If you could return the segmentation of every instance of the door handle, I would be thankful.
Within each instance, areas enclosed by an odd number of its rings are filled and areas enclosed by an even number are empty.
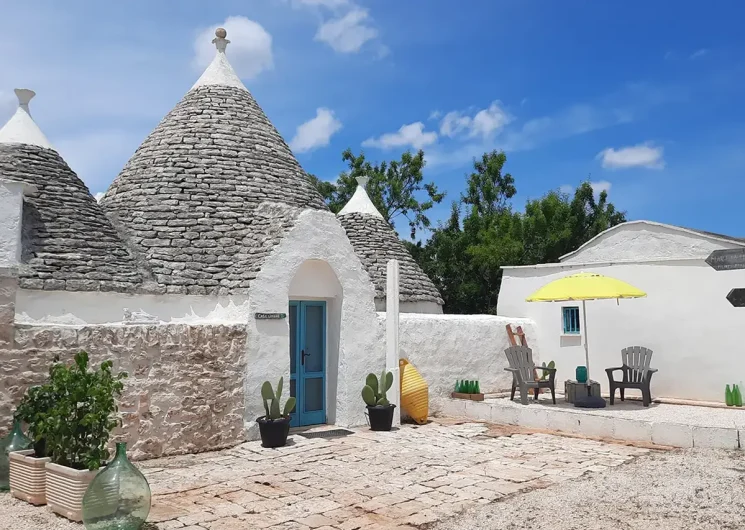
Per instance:
[[[304,352],[306,351],[302,350],[301,351],[301,365],[305,366],[304,365],[304,360],[306,356],[310,356],[310,354]]]

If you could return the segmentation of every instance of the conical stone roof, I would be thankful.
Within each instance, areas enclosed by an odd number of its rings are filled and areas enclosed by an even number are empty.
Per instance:
[[[28,192],[24,199],[22,225],[22,262],[19,272],[20,287],[32,289],[86,291],[99,290],[132,291],[142,280],[132,256],[86,186],[53,148],[31,117],[28,106],[35,92],[25,89],[16,89],[20,108],[0,131],[0,178],[34,185],[35,191]]]
[[[168,292],[195,294],[222,294],[247,292],[264,259],[292,225],[294,218],[301,209],[328,209],[279,133],[232,69],[225,54],[228,41],[224,30],[218,29],[213,43],[218,47],[215,59],[194,86],[144,141],[109,188],[101,202],[104,209],[116,225],[128,235],[128,241],[155,281]]]
[[[376,298],[382,300],[386,299],[386,285],[387,263],[392,259],[399,260],[399,289],[401,302],[432,302],[440,305],[444,303],[439,292],[431,280],[419,266],[405,247],[392,227],[377,210],[364,189],[368,179],[364,177],[358,177],[358,186],[349,202],[338,214],[338,218],[375,287]]]

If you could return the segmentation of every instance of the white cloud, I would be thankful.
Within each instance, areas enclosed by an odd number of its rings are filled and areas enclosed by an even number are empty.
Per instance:
[[[703,57],[709,53],[709,49],[703,48],[697,50],[690,55],[690,60],[695,60]]]
[[[471,118],[463,115],[457,111],[450,111],[442,119],[440,125],[440,134],[452,138],[470,126]]]
[[[633,146],[624,147],[617,149],[611,148],[607,148],[600,152],[595,158],[602,160],[602,167],[610,169],[620,169],[636,167],[643,167],[653,169],[661,169],[665,167],[665,162],[663,158],[663,148],[654,146],[650,143],[644,143]]]
[[[384,134],[377,139],[371,138],[366,140],[361,144],[365,147],[374,147],[382,149],[389,149],[399,147],[412,147],[415,149],[421,149],[436,142],[438,137],[437,132],[425,132],[423,122],[416,122],[408,125],[403,125],[397,132]]]
[[[263,71],[273,69],[272,37],[260,24],[243,16],[230,16],[221,24],[210,26],[199,31],[194,42],[195,55],[193,63],[197,69],[202,70],[208,66],[215,56],[215,46],[211,42],[214,38],[215,30],[219,27],[225,28],[227,32],[227,38],[230,42],[227,49],[227,53],[229,60],[239,77],[246,79],[254,78]]]
[[[98,192],[94,194],[94,197],[97,202],[100,202],[103,197],[104,197],[105,193],[106,192]]]
[[[295,136],[290,143],[292,150],[299,153],[307,152],[317,148],[329,145],[331,136],[342,128],[342,124],[339,120],[335,118],[333,111],[326,108],[318,108],[315,117],[297,127]]]
[[[459,111],[452,111],[447,113],[442,119],[440,125],[440,133],[444,136],[452,138],[465,132],[469,137],[477,137],[475,136],[487,137],[500,130],[513,119],[502,107],[502,103],[498,101],[494,101],[487,109],[479,110],[475,115],[471,116]]]
[[[339,18],[332,19],[321,24],[315,36],[315,40],[326,43],[338,53],[358,53],[364,44],[378,36],[378,30],[368,24],[368,10],[360,8],[355,8]]]
[[[566,184],[561,186],[560,185],[559,191],[564,194],[572,194],[575,188],[571,185]]]

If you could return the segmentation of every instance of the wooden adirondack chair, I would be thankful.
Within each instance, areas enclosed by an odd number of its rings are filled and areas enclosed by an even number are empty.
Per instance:
[[[532,358],[532,350],[526,346],[517,345],[509,347],[505,351],[509,366],[504,370],[512,372],[513,378],[511,393],[511,400],[514,400],[515,391],[519,387],[520,391],[521,403],[527,406],[529,389],[533,389],[535,398],[538,399],[539,388],[549,388],[551,392],[553,403],[556,404],[554,379],[555,381],[556,368],[549,368],[535,365]],[[549,378],[546,380],[540,380],[535,375],[535,370],[542,370],[549,373]]]
[[[615,390],[619,388],[621,401],[624,401],[624,395],[625,389],[641,389],[644,407],[648,407],[651,401],[651,395],[650,386],[652,375],[658,370],[649,368],[653,351],[647,348],[638,346],[624,348],[621,353],[623,366],[605,369],[609,379],[610,395],[610,404],[614,405],[614,398]],[[622,371],[623,377],[621,381],[614,380],[614,371]]]

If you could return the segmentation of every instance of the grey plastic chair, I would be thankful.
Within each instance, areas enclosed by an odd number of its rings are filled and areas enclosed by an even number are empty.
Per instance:
[[[658,370],[649,368],[653,351],[647,348],[638,346],[624,348],[621,353],[622,359],[622,367],[608,368],[606,371],[609,381],[610,393],[610,404],[614,405],[614,398],[615,390],[619,388],[621,401],[624,401],[625,395],[624,396],[625,389],[639,389],[642,393],[643,406],[648,407],[651,401],[651,392],[650,387],[652,375]],[[623,377],[621,381],[614,380],[614,373],[617,371],[622,371]]]
[[[549,368],[535,365],[532,359],[532,350],[526,346],[511,346],[505,350],[509,366],[504,370],[512,372],[513,378],[511,393],[511,400],[514,400],[516,390],[519,386],[520,391],[521,403],[527,406],[529,389],[534,389],[534,394],[537,400],[540,388],[549,388],[551,393],[553,404],[556,404],[555,391],[555,380],[556,368]],[[535,370],[540,370],[548,372],[549,376],[547,380],[540,380],[535,378]]]

